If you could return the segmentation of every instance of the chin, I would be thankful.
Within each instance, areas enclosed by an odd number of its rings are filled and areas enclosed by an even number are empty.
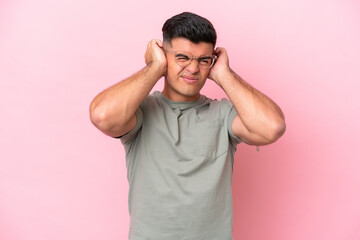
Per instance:
[[[179,92],[182,96],[190,98],[194,98],[200,95],[200,91],[181,91],[183,92]]]

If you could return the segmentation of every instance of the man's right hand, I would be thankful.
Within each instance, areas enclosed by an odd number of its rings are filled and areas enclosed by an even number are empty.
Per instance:
[[[165,75],[167,67],[167,60],[163,49],[163,45],[162,41],[157,39],[153,39],[148,43],[147,48],[145,55],[145,62],[147,65],[151,65],[159,69],[160,72],[162,76]]]
[[[101,92],[95,97],[90,106],[90,118],[93,124],[100,130],[107,135],[114,137],[122,136],[132,130],[136,124],[136,111],[159,79],[166,73],[167,66],[167,62],[165,54],[163,50],[163,45],[161,41],[156,39],[149,41],[145,55],[145,61],[147,65],[138,72],[108,88]]]

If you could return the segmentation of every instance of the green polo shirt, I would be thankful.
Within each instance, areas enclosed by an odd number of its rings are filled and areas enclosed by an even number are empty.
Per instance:
[[[234,157],[236,145],[242,141],[234,135],[231,128],[232,122],[237,113],[231,102],[225,98],[220,101],[210,99],[202,95],[196,102],[176,102],[170,100],[157,91],[148,96],[136,111],[137,122],[133,130],[120,138],[125,148],[126,156],[127,175],[129,183],[129,207],[130,219],[129,240],[232,240],[233,211],[232,206],[232,177]]]

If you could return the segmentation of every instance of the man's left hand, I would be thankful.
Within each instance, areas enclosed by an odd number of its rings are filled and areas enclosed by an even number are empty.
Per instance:
[[[208,78],[209,78],[214,81],[220,86],[221,86],[220,80],[221,81],[222,80],[222,76],[226,75],[224,74],[230,72],[229,61],[228,55],[226,49],[221,47],[217,47],[214,51],[214,53],[217,57],[215,64],[212,67],[208,76]]]

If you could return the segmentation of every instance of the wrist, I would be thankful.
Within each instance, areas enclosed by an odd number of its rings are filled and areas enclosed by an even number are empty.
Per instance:
[[[222,86],[222,84],[227,81],[227,80],[231,78],[232,74],[232,69],[231,71],[230,67],[227,67],[218,72],[218,74],[214,74],[213,78],[212,78],[221,88]]]
[[[163,76],[165,74],[167,66],[166,62],[164,63],[152,61],[148,65],[147,63],[147,68],[151,71],[155,73],[157,74],[155,75],[159,75],[159,77]]]

